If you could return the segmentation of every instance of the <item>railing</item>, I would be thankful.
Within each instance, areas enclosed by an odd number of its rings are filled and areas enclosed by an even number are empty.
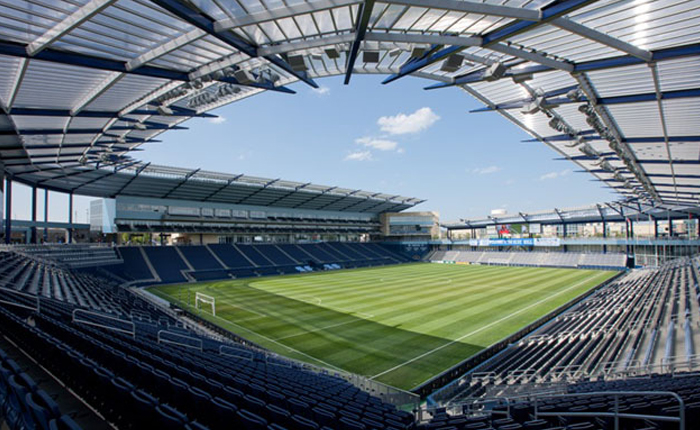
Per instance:
[[[0,303],[9,305],[33,311],[39,313],[41,308],[40,303],[41,298],[40,295],[29,294],[5,287],[0,287],[0,292],[3,292],[0,296]]]
[[[135,324],[131,321],[95,312],[82,309],[74,309],[72,315],[72,322],[78,324],[83,324],[114,331],[130,335],[133,338],[135,338]]]
[[[189,348],[196,349],[202,352],[203,348],[203,339],[189,336],[179,333],[166,330],[159,330],[157,333],[157,340],[159,344],[163,343]]]
[[[527,338],[529,334],[560,316],[564,316],[563,312],[590,297],[599,290],[623,277],[627,273],[621,272],[586,293],[563,305],[532,323],[510,336],[472,356],[442,373],[425,382],[411,391],[424,396],[428,395],[427,399],[429,404],[436,403],[453,398],[462,388],[470,378],[469,373],[472,369],[476,369],[490,359],[507,349],[510,345]]]
[[[620,419],[644,420],[677,423],[679,430],[686,430],[685,411],[685,404],[682,398],[676,393],[667,391],[601,391],[599,392],[575,393],[560,393],[546,392],[517,396],[477,399],[468,402],[454,403],[439,407],[423,408],[418,411],[417,418],[419,422],[427,422],[438,410],[457,415],[487,415],[502,414],[509,418],[511,417],[511,408],[512,404],[528,402],[533,408],[534,419],[542,417],[588,417],[592,418],[605,417],[613,419],[613,430],[620,430]],[[629,413],[620,410],[620,399],[626,397],[636,397],[641,395],[652,396],[664,396],[674,398],[678,403],[679,407],[678,416]],[[573,397],[577,399],[603,397],[613,398],[613,411],[602,411],[574,412],[566,410],[558,411],[540,411],[540,405],[542,400],[564,399]]]
[[[335,376],[348,382],[357,388],[370,394],[379,397],[384,401],[390,403],[403,410],[412,411],[417,410],[420,404],[420,396],[414,393],[403,390],[369,379],[365,377],[340,370],[334,370],[278,355],[203,318],[185,309],[178,308],[184,315],[218,334],[223,335],[251,350],[255,353],[261,354],[264,361],[269,364],[276,365],[282,365],[318,374]],[[220,355],[231,355],[235,348],[228,345],[220,347]]]

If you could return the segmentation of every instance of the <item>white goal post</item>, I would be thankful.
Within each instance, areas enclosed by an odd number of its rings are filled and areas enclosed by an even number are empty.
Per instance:
[[[211,312],[213,316],[216,316],[216,298],[196,291],[195,300],[195,308],[200,310],[200,303],[207,305],[207,304],[211,306]]]

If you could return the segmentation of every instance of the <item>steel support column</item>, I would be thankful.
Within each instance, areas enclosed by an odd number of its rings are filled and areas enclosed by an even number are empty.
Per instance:
[[[11,231],[12,215],[11,217],[12,209],[12,181],[10,176],[6,177],[5,196],[5,243],[10,245],[11,241]]]
[[[603,239],[606,239],[607,237],[607,223],[604,219],[602,223],[603,229]],[[603,252],[604,254],[607,253],[607,246],[604,241],[603,248]]]
[[[45,226],[43,232],[43,238],[45,243],[48,242],[48,232],[49,202],[49,190],[45,188],[44,210],[44,220]]]
[[[567,235],[567,225],[566,223],[562,223],[563,231],[563,238],[566,239]],[[568,250],[566,245],[563,245],[563,251],[565,252],[569,251]]]
[[[30,243],[34,244],[38,243],[37,230],[36,224],[37,220],[37,187],[33,185],[32,189],[31,214],[32,226],[30,230],[31,238]]]
[[[69,244],[73,242],[73,208],[74,196],[71,192],[69,195],[68,220],[69,225],[68,232],[68,239],[67,241]]]
[[[653,222],[654,224],[654,238],[657,239],[659,238],[658,224],[658,220],[656,219],[655,218]]]

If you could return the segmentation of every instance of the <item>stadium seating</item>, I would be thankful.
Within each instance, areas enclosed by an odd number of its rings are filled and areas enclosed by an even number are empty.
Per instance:
[[[700,378],[695,347],[700,319],[699,259],[682,258],[657,268],[632,271],[601,288],[533,333],[512,345],[429,397],[430,404],[448,404],[423,412],[422,421],[353,385],[341,375],[331,375],[255,348],[187,328],[171,314],[118,285],[115,280],[23,254],[0,251],[0,282],[4,287],[0,318],[3,334],[120,428],[153,428],[372,429],[475,429],[610,428],[612,412],[678,417],[680,408],[668,395],[645,391],[672,391],[682,397],[687,421],[700,419]],[[3,416],[10,428],[81,428],[42,392],[41,383],[24,377],[0,349],[0,397]],[[192,269],[196,272],[213,271],[222,258],[203,245],[184,248],[122,248],[120,252],[150,271],[150,264],[160,277]],[[377,245],[337,244],[315,245],[345,262],[325,263],[328,270],[366,261],[363,257],[374,257],[374,261],[395,261],[402,257]],[[620,429],[675,429],[674,423],[624,417],[620,418]],[[292,260],[283,247],[268,245],[255,245],[255,252],[272,262],[283,263]],[[272,273],[287,265],[253,266],[236,269]],[[431,257],[473,258],[477,255],[442,251]],[[645,393],[620,395],[606,394],[614,391]],[[170,270],[165,262],[180,259]],[[306,245],[294,245],[304,253]]]
[[[46,259],[59,262],[64,265],[73,268],[78,268],[102,266],[117,264],[121,264],[123,261],[116,252],[116,248],[110,245],[90,244],[49,244],[47,245],[16,245],[12,247],[12,251],[29,255],[37,259]]]
[[[300,272],[296,267],[309,267],[301,272],[339,268],[356,268],[410,262],[409,258],[380,244],[340,243],[306,243],[302,244],[216,244],[209,245],[168,247],[149,246],[139,247],[130,246],[117,248],[125,263],[102,268],[101,272],[122,281],[148,280],[152,283],[179,283],[193,279],[198,281],[296,273]],[[154,280],[154,273],[159,280]]]
[[[413,416],[359,389],[338,377],[306,369],[291,362],[251,349],[200,337],[192,332],[167,325],[138,323],[132,333],[123,333],[97,323],[99,317],[78,324],[72,317],[72,308],[59,301],[48,299],[42,304],[41,314],[15,306],[0,306],[0,322],[3,332],[99,411],[106,418],[121,428],[250,428],[275,424],[279,428],[321,428],[323,424],[345,420],[350,427],[361,426],[369,420],[375,421],[383,428],[409,428],[413,422]],[[17,410],[11,419],[32,421],[21,414],[35,413],[36,422],[61,420],[59,413],[32,396],[26,396],[28,401],[11,406]],[[37,391],[26,383],[27,388],[11,388],[24,394]],[[58,428],[70,428],[70,423],[57,423]],[[33,318],[31,325],[25,318],[30,314]],[[17,378],[11,375],[10,384]],[[170,338],[163,337],[166,331]]]
[[[452,250],[437,250],[427,258],[431,262],[456,262],[476,264],[516,266],[558,267],[567,268],[598,269],[624,270],[626,265],[626,254],[576,253],[544,252],[506,252],[484,251]]]
[[[667,371],[693,370],[697,360],[694,341],[698,336],[700,292],[696,275],[697,260],[680,259],[659,268],[635,271],[601,289],[536,332],[509,347],[504,351],[476,368],[459,382],[446,387],[434,397],[440,399],[447,397],[464,399],[489,395],[497,392],[531,390],[538,386],[551,386],[573,380],[607,378],[618,376],[663,373]]]
[[[219,270],[224,268],[217,260],[214,255],[210,252],[208,247],[204,246],[184,246],[179,248],[180,251],[190,264],[196,271],[215,270]]]
[[[174,247],[145,247],[143,248],[150,263],[156,271],[162,282],[169,283],[186,282],[187,278],[183,275],[182,271],[186,271],[188,267],[182,259],[177,251]]]

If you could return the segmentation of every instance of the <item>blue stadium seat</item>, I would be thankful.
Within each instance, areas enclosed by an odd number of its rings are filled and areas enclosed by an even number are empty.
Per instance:
[[[238,410],[238,415],[242,428],[246,430],[265,430],[267,426],[267,421],[263,418],[255,414],[244,409]]]
[[[54,419],[50,421],[49,426],[49,430],[82,430],[80,426],[68,415],[63,415],[58,419]]]
[[[298,415],[293,415],[291,419],[292,423],[293,423],[292,427],[296,429],[303,430],[319,430],[319,425],[313,421],[310,420],[302,416]]]
[[[38,390],[34,393],[27,393],[25,399],[28,408],[34,421],[41,430],[48,430],[50,419],[60,418],[60,412],[57,404],[42,390]]]

